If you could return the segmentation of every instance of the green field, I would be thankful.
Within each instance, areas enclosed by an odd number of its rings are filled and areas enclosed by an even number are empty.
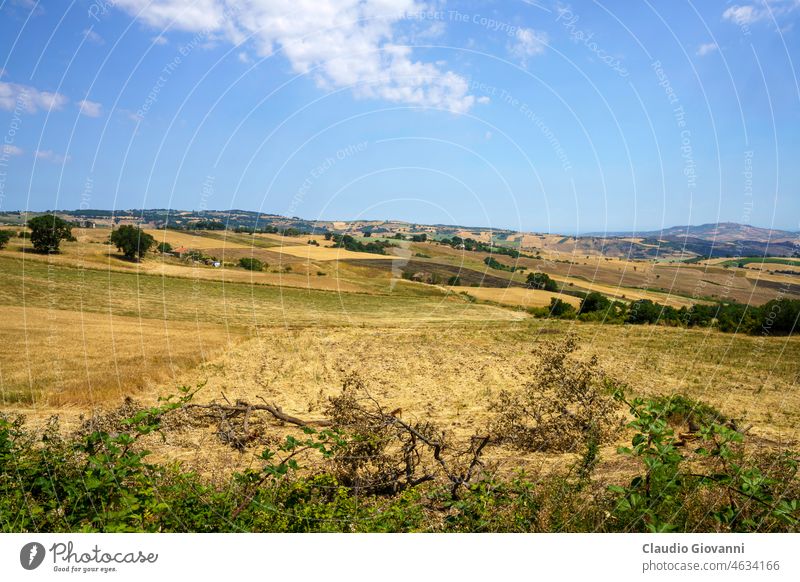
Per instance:
[[[742,257],[744,258],[734,259],[722,262],[720,265],[730,267],[750,264],[754,263],[779,264],[785,265],[800,266],[800,259],[796,259],[773,257]]]

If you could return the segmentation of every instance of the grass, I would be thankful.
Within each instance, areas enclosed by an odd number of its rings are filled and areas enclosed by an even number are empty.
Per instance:
[[[1,256],[0,261],[0,313],[3,319],[0,354],[0,398],[4,404],[98,403],[165,382],[175,384],[178,373],[194,367],[244,337],[251,337],[263,328],[364,326],[384,328],[448,323],[457,320],[486,323],[519,319],[523,316],[497,307],[473,305],[462,298],[449,298],[436,288],[399,282],[397,295],[376,295],[313,290],[183,277],[169,277],[108,270],[70,268],[60,261],[26,260]]]
[[[753,263],[759,263],[778,264],[796,266],[800,266],[800,259],[795,259],[771,257],[742,257],[744,258],[728,260],[718,264],[729,267],[734,266],[745,265]]]
[[[580,299],[560,293],[529,289],[519,287],[497,288],[451,287],[454,292],[463,291],[481,300],[491,301],[521,307],[548,307],[552,298],[556,298],[571,304],[575,307],[580,307]]]
[[[3,324],[0,328],[0,402],[3,406],[18,405],[33,405],[46,408],[63,405],[104,406],[153,385],[174,384],[182,373],[218,355],[244,337],[244,330],[189,322],[171,322],[88,312],[2,306],[0,310]]]

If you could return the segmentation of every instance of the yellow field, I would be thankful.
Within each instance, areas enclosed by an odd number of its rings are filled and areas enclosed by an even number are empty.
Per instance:
[[[249,248],[253,245],[248,245],[240,242],[195,235],[180,231],[158,229],[160,230],[146,229],[144,231],[154,237],[157,243],[166,242],[175,247],[183,246],[189,249],[199,250],[203,250],[215,248]],[[108,236],[108,230],[105,235]]]
[[[383,259],[392,258],[390,256],[372,253],[359,252],[355,252],[340,248],[332,248],[321,246],[309,245],[301,245],[276,247],[269,250],[311,261],[362,260],[373,259]]]
[[[566,302],[576,307],[580,307],[580,298],[542,290],[527,289],[519,287],[495,288],[455,287],[449,287],[454,292],[464,292],[478,299],[496,302],[511,305],[525,307],[548,307],[552,298],[556,298]]]
[[[179,372],[193,367],[217,355],[244,336],[241,328],[216,326],[203,323],[181,322],[32,307],[28,308],[1,306],[0,314],[3,324],[0,329],[0,404],[34,403],[38,406],[71,405],[96,406],[118,401],[123,397],[154,385],[173,384],[179,379]]]

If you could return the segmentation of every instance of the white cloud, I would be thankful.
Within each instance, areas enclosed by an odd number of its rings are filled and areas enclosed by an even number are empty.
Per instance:
[[[728,20],[739,25],[746,24],[750,24],[762,18],[762,11],[751,5],[741,6],[735,5],[728,8],[723,12],[723,19]]]
[[[50,162],[56,164],[63,164],[70,161],[71,157],[68,155],[59,154],[50,150],[37,150],[35,153],[35,157],[38,159]]]
[[[726,9],[722,15],[723,19],[734,23],[740,26],[746,26],[760,21],[769,20],[779,17],[794,11],[800,7],[800,0],[758,0],[750,4],[740,5],[734,5]]]
[[[89,117],[99,117],[102,113],[102,104],[88,100],[82,100],[77,103],[79,108],[82,115]]]
[[[158,35],[153,37],[152,38],[151,40],[154,45],[164,45],[168,44],[168,40],[162,35]]]
[[[3,144],[2,148],[2,152],[4,156],[21,156],[24,152],[22,149],[12,144]]]
[[[487,104],[491,101],[490,97],[486,96],[481,96],[477,98],[476,102],[479,104]]]
[[[0,108],[9,111],[19,110],[29,113],[35,113],[39,110],[61,109],[68,100],[64,95],[39,90],[33,87],[12,83],[0,82]]]
[[[258,56],[266,57],[280,48],[296,73],[309,74],[321,88],[332,89],[350,87],[358,97],[377,98],[400,103],[444,108],[457,112],[468,111],[475,101],[464,78],[438,64],[415,60],[410,47],[400,46],[397,29],[407,13],[418,13],[424,6],[416,0],[117,0],[116,5],[154,27],[170,27],[192,32],[204,32],[214,38],[224,38],[237,45],[250,39]]]
[[[82,34],[87,41],[96,44],[101,45],[105,43],[104,39],[96,32],[89,28],[82,30]]]
[[[237,53],[237,57],[240,62],[247,64],[251,62],[249,55],[244,51]]]
[[[718,50],[718,44],[711,42],[713,43],[705,43],[700,45],[697,50],[695,55],[701,56],[705,56],[709,54]]]
[[[509,50],[512,55],[520,60],[525,67],[527,60],[531,57],[543,54],[550,37],[543,31],[538,31],[528,28],[521,28],[517,30],[514,42],[509,45]]]

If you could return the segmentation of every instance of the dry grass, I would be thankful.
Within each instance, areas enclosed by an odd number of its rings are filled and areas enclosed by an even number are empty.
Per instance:
[[[556,298],[566,302],[578,308],[581,302],[579,298],[558,293],[539,290],[527,289],[518,287],[498,288],[451,287],[452,292],[458,292],[462,291],[478,299],[522,307],[548,307],[552,298]]]
[[[89,406],[108,405],[128,394],[178,381],[180,373],[220,354],[222,350],[244,337],[244,330],[213,325],[185,322],[175,322],[41,308],[4,307],[0,308],[3,325],[0,329],[0,401],[4,405],[32,404],[38,407],[69,405]]]
[[[324,246],[306,245],[296,245],[277,247],[271,250],[310,261],[363,260],[392,258],[389,256],[375,253],[357,252],[351,251],[341,248],[332,248]]]
[[[490,325],[459,324],[421,327],[296,329],[261,328],[257,337],[237,345],[219,358],[188,372],[182,379],[183,384],[207,383],[196,398],[203,401],[240,398],[254,403],[261,397],[282,406],[287,413],[308,418],[320,418],[329,398],[339,394],[345,377],[356,371],[365,381],[372,395],[389,410],[398,409],[404,420],[427,419],[436,422],[458,440],[485,429],[490,419],[489,404],[503,390],[517,391],[537,374],[535,353],[542,342],[562,338],[569,330],[579,335],[578,359],[598,355],[601,366],[620,381],[628,384],[628,394],[653,395],[680,393],[708,402],[730,416],[743,419],[742,425],[754,423],[754,435],[783,442],[800,439],[800,395],[796,394],[800,339],[770,338],[762,343],[758,338],[657,327],[600,325],[559,321],[526,320],[522,322]],[[196,429],[174,437],[160,453],[207,467],[238,467],[255,460],[255,456],[231,456],[230,448],[217,442],[212,429]],[[503,448],[493,448],[489,459],[500,462],[504,471],[545,466],[565,461],[557,455],[525,454]],[[273,423],[268,430],[279,434],[292,429],[276,427]],[[164,392],[151,391],[150,399]]]

